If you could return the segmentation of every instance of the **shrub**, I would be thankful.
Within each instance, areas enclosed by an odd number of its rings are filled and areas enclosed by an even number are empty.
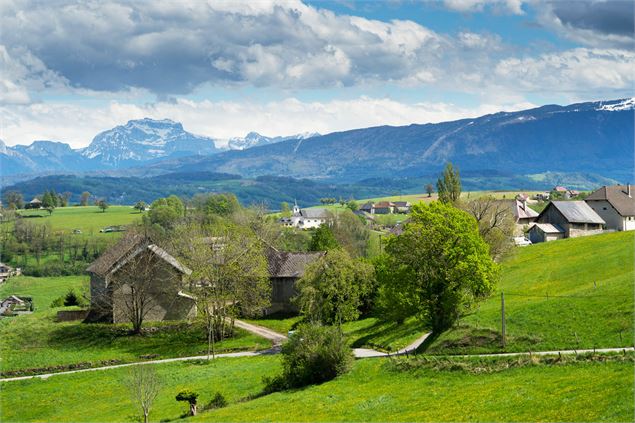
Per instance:
[[[349,371],[353,360],[352,350],[346,345],[343,334],[335,327],[312,324],[300,325],[298,329],[282,347],[283,373],[281,378],[271,378],[265,390],[280,390],[284,388],[293,388],[320,383],[330,380]]]
[[[196,415],[197,411],[197,403],[198,393],[189,390],[185,390],[178,393],[175,399],[180,402],[187,402],[189,405],[189,414],[192,416]]]
[[[203,407],[203,410],[208,410],[226,407],[228,403],[224,396],[219,392],[216,392],[216,393],[212,399]]]

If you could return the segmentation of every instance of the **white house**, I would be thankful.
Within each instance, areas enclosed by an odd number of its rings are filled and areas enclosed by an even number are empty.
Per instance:
[[[309,229],[316,228],[327,222],[329,215],[328,211],[324,208],[302,209],[295,203],[293,209],[291,217],[284,217],[279,220],[280,223],[288,227],[294,227],[302,229]]]
[[[590,194],[585,200],[588,205],[599,215],[605,220],[607,229],[612,229],[620,231],[629,230],[635,230],[635,198],[633,198],[635,186],[631,185],[617,185],[613,186],[604,186]]]

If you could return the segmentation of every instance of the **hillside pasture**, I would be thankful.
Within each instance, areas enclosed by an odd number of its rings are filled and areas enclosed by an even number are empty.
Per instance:
[[[22,210],[18,213],[23,217],[38,223],[50,223],[52,232],[71,232],[76,229],[81,230],[84,235],[112,236],[117,233],[99,233],[100,229],[109,226],[114,226],[127,225],[135,222],[141,219],[142,214],[130,206],[110,206],[104,213],[97,206],[87,206],[85,207],[64,207],[56,208],[50,216],[46,210]]]
[[[516,254],[502,264],[501,281],[497,291],[470,314],[461,320],[455,328],[441,335],[426,352],[444,354],[458,354],[482,352],[525,351],[633,346],[634,269],[635,239],[632,232],[618,232],[607,234],[568,239],[517,248]],[[503,349],[501,335],[501,293],[505,294],[507,346]]]

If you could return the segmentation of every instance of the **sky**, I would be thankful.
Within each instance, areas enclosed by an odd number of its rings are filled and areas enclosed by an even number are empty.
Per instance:
[[[217,139],[219,143],[254,131],[270,136],[315,132],[323,133],[372,126],[438,122],[504,111],[513,111],[544,105],[635,97],[635,1],[458,0],[420,1],[225,1],[183,0],[91,1],[4,1],[0,2],[0,138],[8,145],[29,144],[34,140],[56,140],[68,143],[74,148],[86,147],[97,133],[145,117],[180,121],[187,131]]]

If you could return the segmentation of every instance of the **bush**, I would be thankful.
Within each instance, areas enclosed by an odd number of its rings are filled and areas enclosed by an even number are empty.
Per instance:
[[[82,306],[86,305],[85,300],[72,289],[70,289],[66,294],[55,299],[51,304],[51,308],[61,307],[78,306]]]
[[[265,391],[270,392],[287,388],[295,388],[324,382],[332,379],[349,371],[353,360],[352,350],[346,345],[343,334],[335,327],[312,324],[302,324],[282,348],[283,374],[279,377],[266,380],[267,384]]]
[[[203,408],[203,410],[208,410],[226,407],[228,403],[224,396],[219,392],[217,392],[214,396]]]

